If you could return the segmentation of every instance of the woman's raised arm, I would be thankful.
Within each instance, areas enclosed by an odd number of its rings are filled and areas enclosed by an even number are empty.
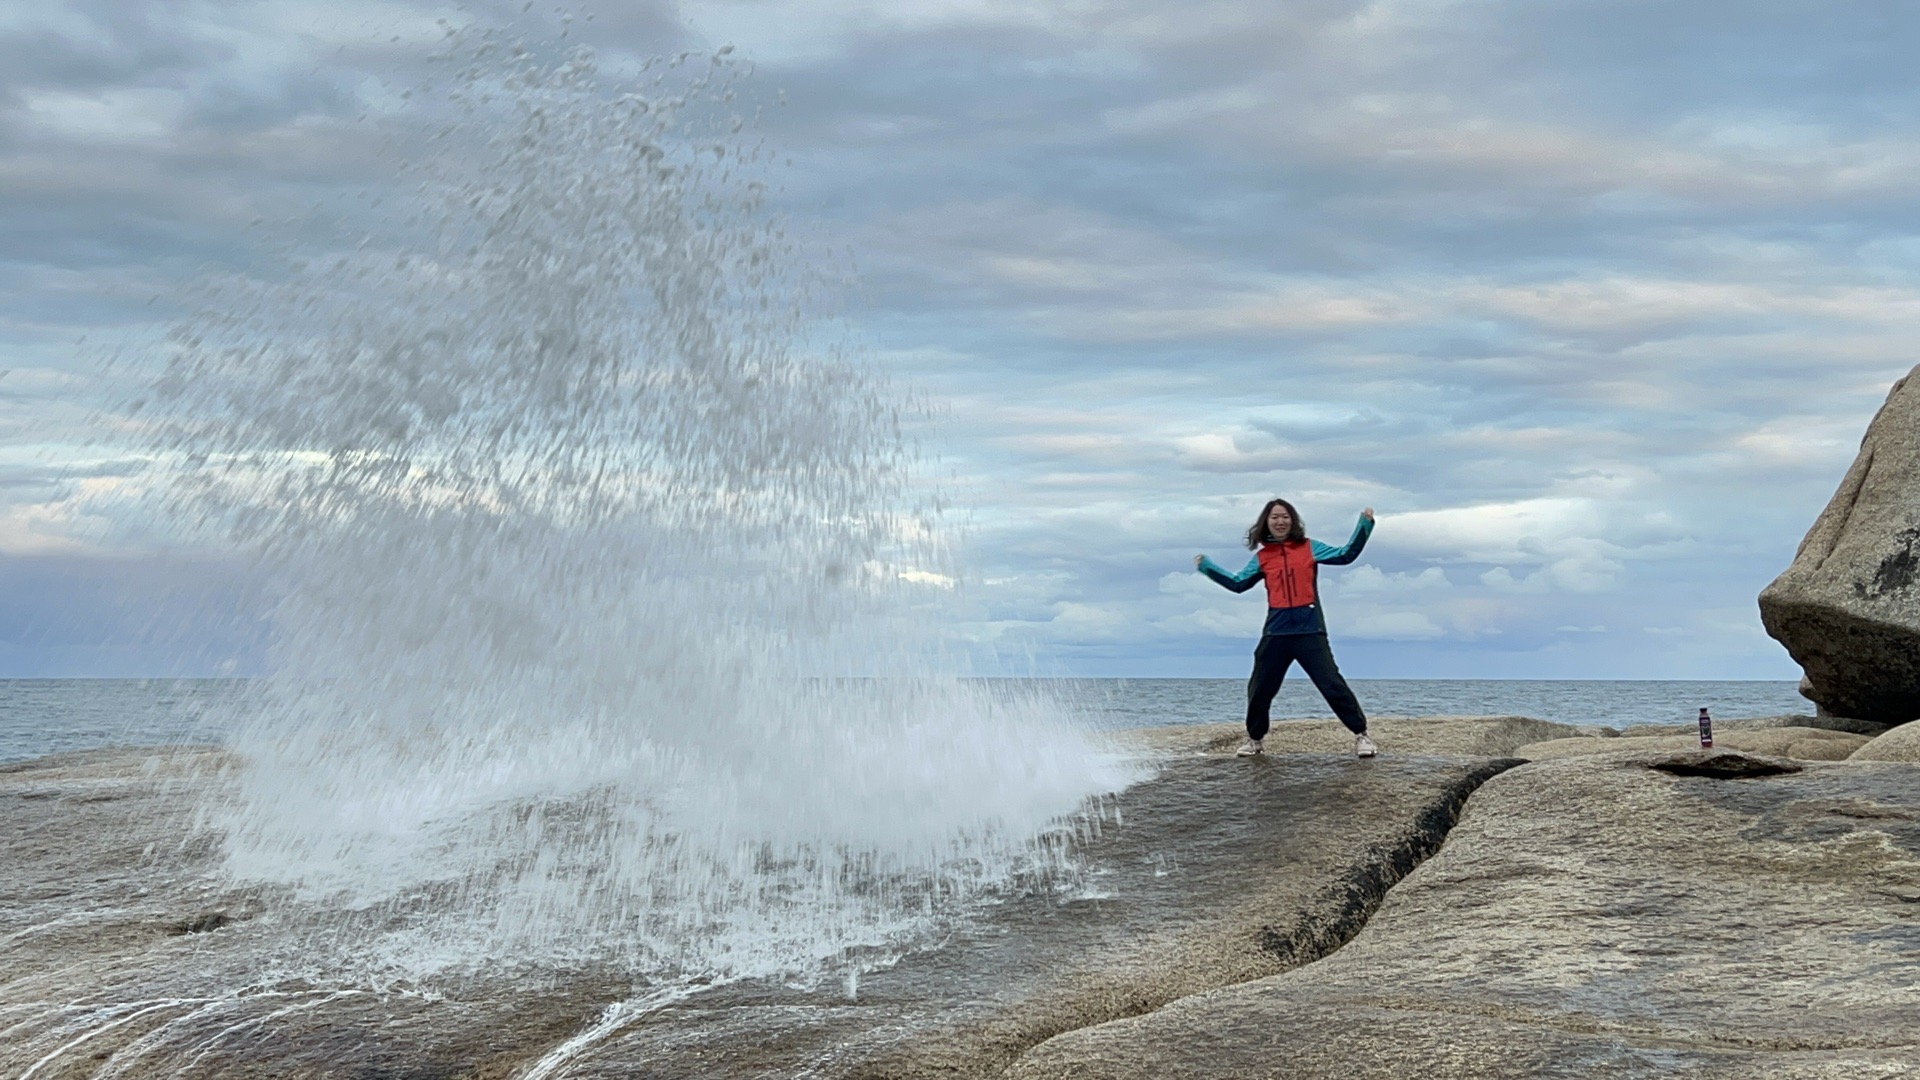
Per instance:
[[[1338,548],[1315,541],[1311,544],[1316,562],[1328,565],[1342,565],[1351,563],[1357,559],[1371,534],[1375,523],[1372,508],[1363,511],[1347,544]]]
[[[1230,574],[1204,555],[1196,555],[1195,560],[1196,568],[1217,583],[1233,592],[1240,593],[1250,590],[1262,580],[1262,574],[1257,557],[1251,558],[1245,567],[1237,574]]]

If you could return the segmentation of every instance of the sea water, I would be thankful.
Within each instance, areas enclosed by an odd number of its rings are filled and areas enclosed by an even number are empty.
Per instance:
[[[1692,723],[1703,705],[1722,718],[1812,714],[1814,708],[1791,681],[1635,680],[1505,680],[1357,679],[1349,681],[1370,716],[1517,715],[1576,725],[1620,729],[1639,724]],[[1105,726],[1140,727],[1173,724],[1237,722],[1244,717],[1246,681],[1236,679],[1107,679],[1058,683],[1056,690],[1082,699]],[[1297,677],[1284,685],[1271,713],[1276,719],[1330,717],[1331,711],[1306,679]]]
[[[1459,715],[1519,715],[1571,724],[1623,728],[1638,724],[1692,722],[1703,704],[1723,719],[1756,716],[1811,715],[1812,709],[1791,681],[1633,680],[1441,680],[1353,679],[1351,685],[1372,714],[1382,716]],[[155,745],[197,741],[221,743],[229,736],[212,704],[242,694],[242,683],[222,680],[97,680],[0,680],[0,762],[23,760],[51,753],[119,745]],[[1240,679],[1048,679],[1050,694],[1081,702],[1083,716],[1104,729],[1238,722],[1244,708],[1245,683]],[[1272,712],[1277,719],[1326,718],[1332,713],[1304,681],[1286,684]],[[978,680],[986,686],[1020,692],[1031,680]]]

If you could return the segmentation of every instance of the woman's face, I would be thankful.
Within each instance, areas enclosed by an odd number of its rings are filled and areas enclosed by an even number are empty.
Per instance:
[[[1293,521],[1292,515],[1284,505],[1276,504],[1270,508],[1267,517],[1267,526],[1271,535],[1277,538],[1285,538],[1292,529]]]

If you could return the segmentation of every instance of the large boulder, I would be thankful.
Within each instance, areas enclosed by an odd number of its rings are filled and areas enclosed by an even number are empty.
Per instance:
[[[1920,717],[1920,383],[1911,372],[1893,385],[1888,399],[1867,430],[1860,452],[1835,495],[1803,540],[1791,566],[1759,595],[1760,611],[1767,632],[1782,643],[1807,674],[1806,696],[1832,714],[1897,725]]]
[[[1920,763],[1920,723],[1895,728],[1860,747],[1851,754],[1849,760]]]

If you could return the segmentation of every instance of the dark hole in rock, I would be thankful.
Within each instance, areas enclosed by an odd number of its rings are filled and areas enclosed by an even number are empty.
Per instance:
[[[1646,763],[1648,768],[1674,775],[1723,779],[1752,778],[1792,774],[1803,771],[1803,766],[1786,760],[1730,751],[1698,751],[1679,754]]]

